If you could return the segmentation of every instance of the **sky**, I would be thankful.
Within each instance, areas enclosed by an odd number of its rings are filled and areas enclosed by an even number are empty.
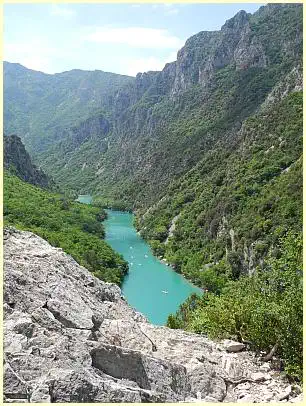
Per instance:
[[[57,73],[73,69],[94,70],[95,69],[134,76],[139,72],[163,69],[165,63],[175,61],[177,52],[189,37],[201,31],[219,30],[226,20],[232,17],[241,9],[251,13],[255,12],[262,4],[241,3],[223,4],[174,4],[71,4],[63,3],[35,4],[4,4],[4,60],[19,63],[29,68],[47,73]]]

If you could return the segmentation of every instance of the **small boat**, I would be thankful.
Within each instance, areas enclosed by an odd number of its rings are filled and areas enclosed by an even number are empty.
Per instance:
[[[168,291],[164,290],[162,290],[162,293],[166,294],[170,293]]]
[[[148,255],[147,254],[143,255],[146,257],[144,258],[148,258]]]

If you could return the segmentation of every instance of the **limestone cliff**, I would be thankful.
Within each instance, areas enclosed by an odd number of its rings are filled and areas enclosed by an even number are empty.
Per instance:
[[[51,246],[41,238],[31,233],[7,228],[4,234],[5,283],[4,288],[4,390],[5,402],[165,402],[203,401],[208,402],[246,401],[250,402],[288,400],[293,402],[302,400],[299,387],[293,387],[273,369],[270,362],[263,363],[251,353],[244,351],[244,345],[223,342],[215,343],[203,336],[149,324],[143,316],[128,306],[117,286],[103,282],[94,277],[60,249]]]
[[[268,4],[251,15],[242,10],[226,22],[219,31],[202,31],[192,36],[178,52],[176,61],[169,63],[159,72],[138,73],[135,78],[95,71],[91,72],[76,70],[53,75],[49,75],[27,69],[17,64],[4,63],[4,123],[6,132],[20,134],[26,146],[35,159],[66,190],[89,191],[103,195],[107,200],[123,202],[126,207],[137,209],[148,209],[164,196],[172,181],[186,174],[221,144],[224,151],[230,151],[233,139],[244,121],[255,114],[275,86],[281,86],[287,75],[302,65],[302,4]]]
[[[42,170],[32,163],[31,157],[26,150],[20,138],[14,134],[10,136],[4,136],[4,165],[5,169],[9,170],[20,178],[25,181],[45,188],[51,185],[53,183]]]
[[[67,155],[65,148],[69,142],[66,136],[61,137],[61,149],[54,138],[51,150],[43,150],[38,159],[50,173],[57,177],[63,186],[78,190],[85,188],[103,196],[111,201],[120,201],[135,209],[147,209],[164,196],[172,181],[186,174],[220,145],[224,151],[230,151],[233,139],[245,121],[256,113],[267,97],[276,86],[281,86],[290,72],[300,70],[302,55],[302,10],[300,5],[279,5],[273,4],[261,8],[252,15],[242,11],[225,23],[220,31],[202,31],[189,38],[177,55],[177,60],[167,64],[162,71],[141,73],[124,84],[113,93],[109,103],[105,108],[105,115],[111,126],[105,142],[104,124],[80,146],[76,143]],[[88,162],[85,177],[83,167],[84,161]],[[76,123],[80,128],[79,132],[83,132],[83,123]]]

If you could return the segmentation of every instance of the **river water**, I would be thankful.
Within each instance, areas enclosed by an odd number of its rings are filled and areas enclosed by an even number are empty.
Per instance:
[[[180,304],[185,301],[190,294],[195,293],[201,294],[201,290],[193,285],[181,275],[173,271],[172,268],[159,261],[152,253],[147,243],[138,235],[136,230],[133,225],[133,214],[126,212],[107,210],[108,216],[107,220],[103,222],[105,229],[105,241],[116,251],[120,253],[129,264],[129,272],[124,281],[122,287],[122,292],[129,304],[148,318],[151,323],[163,326],[166,322],[169,314],[174,313],[178,310]],[[83,195],[78,198],[81,203],[91,204],[91,196],[87,195]]]

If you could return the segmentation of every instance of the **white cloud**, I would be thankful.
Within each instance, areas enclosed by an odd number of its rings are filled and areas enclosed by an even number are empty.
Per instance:
[[[17,62],[25,66],[30,69],[41,71],[48,73],[50,72],[50,68],[52,61],[52,56],[55,54],[56,50],[52,48],[47,47],[38,41],[34,41],[29,43],[4,43],[4,60],[11,62]]]
[[[175,51],[176,52],[171,52],[168,57],[167,57],[165,61],[166,61],[165,63],[176,61],[177,57],[177,52]]]
[[[138,58],[126,60],[123,61],[122,66],[124,66],[124,72],[121,73],[133,76],[140,72],[155,71],[161,71],[164,67],[166,63],[176,61],[176,52],[172,52],[168,57],[164,58],[149,57],[145,58]]]
[[[76,11],[71,9],[66,8],[62,6],[56,5],[58,4],[53,4],[51,7],[51,9],[50,14],[54,16],[62,17],[66,18],[70,18],[76,15]]]
[[[183,45],[183,41],[177,37],[171,34],[165,29],[161,29],[138,27],[115,28],[109,27],[102,27],[100,28],[96,28],[95,31],[85,37],[85,40],[95,42],[113,44],[122,44],[138,48],[172,49],[178,48]]]

